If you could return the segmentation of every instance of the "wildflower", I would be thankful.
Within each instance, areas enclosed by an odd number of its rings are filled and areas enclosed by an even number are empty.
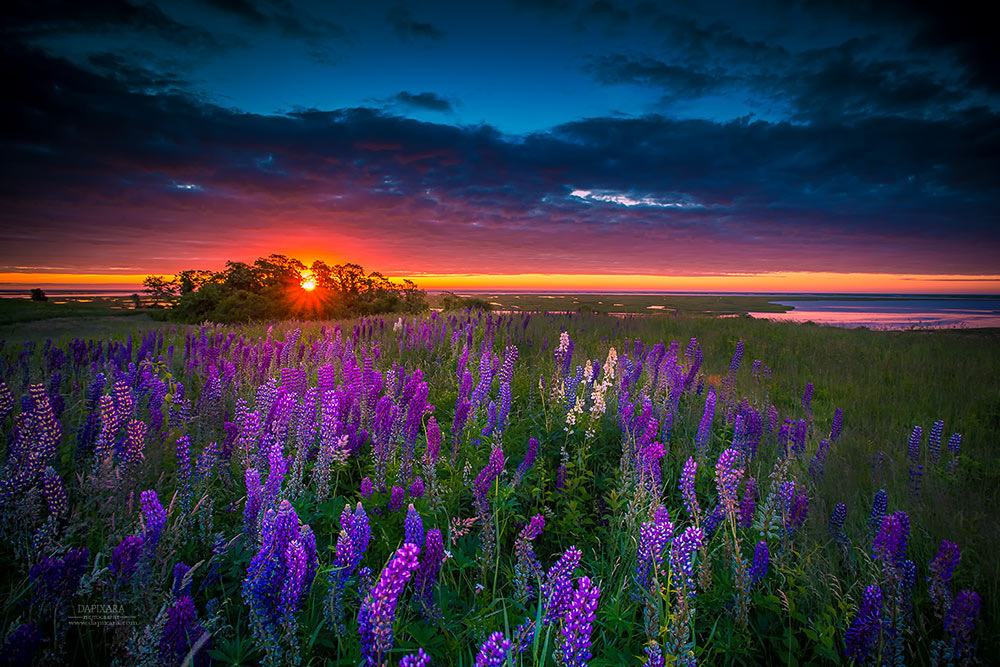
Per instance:
[[[674,538],[671,548],[671,568],[678,574],[683,575],[682,584],[690,589],[694,588],[693,574],[694,570],[693,556],[703,546],[704,532],[700,529],[693,527],[688,527],[682,534]]]
[[[714,416],[716,401],[716,394],[714,388],[710,388],[707,395],[703,415],[699,425],[695,445],[696,452],[702,452],[707,446],[710,433],[711,424]]]
[[[166,523],[166,512],[160,502],[155,490],[146,490],[139,495],[145,528],[143,538],[148,554],[152,555],[155,551],[158,542]]]
[[[661,507],[656,513],[654,521],[641,524],[640,529],[637,563],[635,574],[636,585],[641,589],[645,589],[649,587],[651,577],[654,573],[654,567],[662,564],[664,555],[667,547],[673,537],[674,525],[670,522],[666,509]]]
[[[511,642],[505,638],[501,632],[493,632],[481,646],[475,660],[475,667],[501,667],[506,661],[507,653],[511,648]]]
[[[419,562],[419,568],[415,576],[415,589],[417,598],[422,602],[426,616],[430,617],[434,608],[433,597],[433,589],[443,563],[446,557],[443,542],[443,537],[441,531],[437,529],[431,529],[426,532],[424,548],[420,555]]]
[[[550,624],[560,618],[568,606],[571,599],[572,590],[571,575],[579,564],[582,554],[575,546],[571,546],[547,572],[545,580],[542,585],[541,600],[543,604],[543,623]]]
[[[841,434],[843,421],[843,410],[840,408],[836,408],[832,423],[830,435],[830,442],[836,442]]]
[[[374,493],[374,486],[371,479],[366,476],[361,481],[359,490],[359,494],[362,499],[367,499],[371,497]]]
[[[737,450],[731,448],[726,450],[720,455],[716,467],[716,481],[720,504],[724,507],[726,515],[730,517],[736,517],[738,499],[737,488],[745,470],[739,465],[741,456]]]
[[[697,469],[697,463],[693,457],[689,457],[688,461],[685,463],[679,484],[685,507],[689,515],[696,525],[700,523],[700,510],[695,487],[695,480]]]
[[[975,591],[963,590],[955,598],[944,621],[945,630],[951,635],[952,645],[952,654],[955,661],[964,664],[971,664],[975,647],[972,641],[972,634],[976,620],[982,608],[980,597]]]
[[[406,654],[399,662],[399,667],[429,667],[431,660],[430,656],[425,653],[422,648],[418,648],[417,653]]]
[[[401,487],[393,486],[390,493],[390,497],[388,501],[387,509],[390,513],[394,513],[402,509],[402,506],[405,495],[404,491]]]
[[[804,393],[802,397],[802,404],[803,408],[807,413],[811,413],[811,401],[813,397],[814,391],[814,386],[812,382],[808,382],[805,389]]]
[[[382,572],[376,584],[365,597],[361,605],[358,617],[362,648],[362,653],[370,666],[381,665],[384,657],[392,649],[393,641],[392,626],[399,597],[418,565],[417,557],[420,550],[416,545],[407,543],[397,550]]]
[[[128,582],[135,571],[145,542],[141,536],[126,536],[113,550],[109,570],[123,583]]]
[[[45,469],[43,476],[43,493],[46,499],[51,515],[56,517],[61,516],[67,512],[68,505],[66,492],[61,479],[53,467],[49,466]]]
[[[534,464],[538,451],[539,441],[534,438],[529,438],[528,446],[524,459],[516,470],[512,483],[515,487],[519,483]]]
[[[876,558],[888,564],[901,564],[905,558],[910,528],[910,521],[908,516],[905,512],[897,511],[885,517],[882,521],[880,530],[874,541],[874,552]]]
[[[331,585],[326,602],[327,619],[341,634],[345,631],[343,624],[343,595],[346,584],[363,559],[370,542],[371,532],[368,517],[359,501],[353,514],[349,503],[345,505],[341,515],[340,524],[341,528],[335,545],[334,567],[327,578]]]
[[[945,540],[941,544],[937,553],[928,567],[932,575],[927,578],[929,584],[929,593],[939,616],[943,616],[951,604],[952,598],[949,586],[952,576],[960,561],[961,555],[959,547],[952,542]]]
[[[8,634],[5,640],[0,645],[0,653],[8,665],[30,665],[34,663],[42,643],[43,637],[35,623],[26,623],[20,625]],[[5,416],[0,408],[0,420]],[[0,383],[0,389],[7,388]]]
[[[600,587],[593,585],[588,577],[580,577],[570,605],[566,612],[559,632],[560,636],[556,645],[556,651],[560,664],[566,667],[585,667],[591,656],[591,632],[600,595]]]
[[[516,596],[523,601],[530,601],[535,593],[532,584],[541,572],[541,566],[530,543],[541,534],[545,524],[544,516],[538,514],[531,518],[519,534],[515,542],[516,563],[515,568],[515,584]]]
[[[922,428],[919,426],[915,426],[911,435],[908,445],[908,449],[907,453],[908,457],[913,464],[919,463],[920,455],[920,443],[922,436]]]
[[[419,547],[423,547],[423,541],[424,535],[422,521],[420,516],[416,511],[412,503],[410,502],[404,524],[404,543],[412,543]]]
[[[425,489],[423,481],[421,477],[417,476],[412,483],[410,489],[410,496],[414,498],[419,498],[423,496]]]
[[[869,528],[873,534],[881,527],[882,521],[885,516],[887,508],[887,492],[883,489],[879,489],[874,498],[872,508],[869,519]]]
[[[749,574],[751,581],[751,585],[756,585],[767,574],[769,566],[769,553],[768,546],[766,541],[760,540],[755,547],[753,562],[749,570]]]
[[[173,569],[173,581],[172,594],[175,598],[179,598],[185,595],[190,596],[192,579],[186,575],[192,570],[189,566],[182,562],[177,562]]]
[[[843,528],[847,515],[847,509],[845,503],[838,503],[831,514],[828,524],[828,531],[834,539],[837,544],[846,545],[846,537],[843,532]]]
[[[865,663],[878,645],[883,623],[882,618],[882,591],[877,585],[870,585],[865,590],[860,608],[846,633],[847,655],[859,663]]]
[[[181,597],[167,609],[167,620],[162,632],[159,645],[159,663],[166,665],[176,665],[182,662],[196,643],[207,633],[197,620],[195,607],[190,596],[185,595]],[[199,667],[210,664],[211,660],[208,654],[211,646],[206,640],[198,649],[194,656],[191,664]]]
[[[928,442],[928,453],[932,463],[937,463],[940,457],[941,441],[944,425],[943,420],[938,420],[932,425]]]
[[[746,529],[751,528],[753,521],[758,494],[758,485],[754,477],[748,477],[746,483],[739,511],[739,521],[741,526]]]

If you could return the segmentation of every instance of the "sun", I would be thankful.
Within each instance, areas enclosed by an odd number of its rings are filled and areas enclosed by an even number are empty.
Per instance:
[[[316,281],[314,276],[309,272],[303,272],[301,275],[301,280],[300,285],[304,290],[309,291],[313,291],[316,287]]]

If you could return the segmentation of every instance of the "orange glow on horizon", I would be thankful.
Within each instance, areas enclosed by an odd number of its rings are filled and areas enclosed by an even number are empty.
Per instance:
[[[311,271],[303,271],[300,276],[301,278],[300,285],[304,290],[309,291],[313,291],[317,286],[315,278]]]
[[[1000,294],[1000,275],[960,275],[810,272],[774,272],[774,273],[691,276],[672,276],[637,274],[557,274],[527,273],[515,274],[433,273],[398,274],[390,279],[396,281],[409,278],[424,290],[571,291],[729,292],[756,292],[885,293]],[[93,287],[140,291],[145,274],[10,272],[0,272],[0,289],[19,289],[63,287],[68,288]],[[309,280],[303,273],[303,284]]]

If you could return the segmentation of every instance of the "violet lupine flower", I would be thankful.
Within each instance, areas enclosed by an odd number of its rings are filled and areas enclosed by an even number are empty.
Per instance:
[[[842,546],[846,546],[847,538],[843,532],[843,528],[847,515],[847,509],[845,503],[838,503],[831,514],[828,524],[828,531],[834,539],[837,544]]]
[[[126,537],[113,549],[109,569],[118,579],[121,583],[126,583],[130,580],[136,569],[143,550],[144,541],[141,536],[132,535]]]
[[[746,482],[743,496],[740,504],[739,513],[739,523],[743,528],[748,529],[752,527],[758,496],[758,487],[756,479],[752,477],[748,477]]]
[[[957,594],[944,620],[944,626],[947,632],[952,635],[953,658],[962,664],[972,664],[974,649],[972,641],[972,634],[976,620],[981,610],[981,600],[976,592],[969,590],[963,590]]]
[[[161,503],[155,490],[147,490],[140,493],[140,501],[145,527],[143,538],[149,555],[153,554],[166,523],[166,512]]]
[[[686,510],[695,524],[700,524],[700,509],[695,488],[695,479],[698,465],[692,456],[688,460],[684,465],[679,485]]]
[[[547,572],[545,580],[542,584],[541,599],[543,606],[543,623],[547,625],[554,622],[563,615],[571,600],[572,586],[571,578],[573,571],[577,568],[582,557],[582,553],[575,546],[571,546]]]
[[[173,569],[173,581],[172,594],[176,599],[186,595],[190,597],[192,580],[186,575],[192,570],[189,566],[182,562],[177,562]]]
[[[675,574],[683,575],[681,583],[693,592],[694,588],[694,565],[693,558],[695,553],[703,546],[704,534],[700,528],[688,527],[684,532],[674,538],[671,546],[670,563]]]
[[[87,548],[82,548],[69,551],[64,557],[52,556],[46,557],[31,567],[29,574],[30,580],[34,583],[37,599],[59,605],[75,595],[87,566],[89,555]]]
[[[539,445],[539,441],[534,438],[529,438],[528,445],[524,460],[519,465],[515,472],[512,485],[517,486],[534,464],[536,459]]]
[[[387,509],[390,513],[394,513],[402,509],[403,503],[405,496],[405,492],[401,487],[393,486],[390,493],[390,497],[387,505]]]
[[[505,638],[501,632],[493,632],[481,646],[475,660],[475,667],[501,667],[506,661],[507,653],[511,648],[511,642]]]
[[[423,496],[425,490],[425,486],[423,481],[421,477],[417,476],[412,483],[410,489],[410,496],[414,498],[419,498]]]
[[[735,374],[739,367],[744,350],[744,344],[741,338],[737,343],[731,362],[729,370],[730,374]]]
[[[35,623],[27,623],[20,625],[9,634],[0,646],[0,655],[4,656],[7,665],[16,666],[26,666],[34,664],[43,639],[43,637]],[[5,416],[0,409],[0,421]]]
[[[426,654],[422,648],[418,648],[417,653],[406,654],[399,662],[399,667],[429,667],[431,660],[430,656]]]
[[[883,626],[882,613],[882,591],[877,585],[870,585],[865,590],[859,610],[847,631],[845,637],[847,648],[847,655],[860,664],[865,664],[878,645]]]
[[[881,526],[887,510],[887,492],[883,489],[879,489],[874,498],[872,508],[869,519],[869,525],[870,531],[874,534]]]
[[[186,595],[181,597],[167,609],[167,620],[162,632],[159,645],[159,663],[165,665],[175,665],[181,663],[206,631],[198,622],[195,608],[191,598]],[[211,647],[211,642],[207,641],[199,647],[190,664],[200,667],[209,665],[212,661],[208,654]]]
[[[47,466],[43,474],[43,494],[47,502],[51,515],[57,517],[61,516],[66,513],[68,506],[67,495],[61,479],[53,467]]]
[[[413,504],[411,502],[408,507],[407,514],[404,521],[404,543],[412,543],[419,547],[423,547],[424,534],[422,521],[420,516],[416,511]]]
[[[791,535],[803,525],[808,514],[809,502],[806,487],[801,484],[794,484],[794,492],[786,508],[786,529]]]
[[[573,598],[564,616],[556,646],[556,650],[560,663],[564,667],[586,667],[587,662],[591,657],[591,634],[601,589],[585,576],[579,579],[577,588],[573,593]]]
[[[744,472],[740,464],[741,454],[735,449],[729,448],[720,455],[716,467],[716,482],[719,499],[725,511],[726,516],[736,518],[738,502],[738,486]]]
[[[937,585],[945,587],[949,584],[955,570],[959,564],[961,557],[961,553],[959,548],[955,543],[945,540],[941,544],[937,553],[929,565],[928,568],[933,575],[927,579],[932,582],[932,586]]]
[[[136,465],[144,458],[143,449],[144,451],[145,438],[148,428],[146,424],[139,420],[131,420],[128,424],[126,431],[126,439],[124,452],[121,463],[125,466],[131,466]]]
[[[710,540],[719,526],[725,518],[725,510],[721,504],[716,504],[712,511],[706,518],[702,524],[705,540]]]
[[[920,455],[920,443],[922,436],[922,428],[919,426],[915,426],[908,443],[908,457],[913,464],[919,463]]]
[[[751,581],[751,586],[755,586],[767,574],[769,566],[769,549],[766,541],[761,540],[757,544],[755,548],[753,561],[749,569],[749,574]]]
[[[488,464],[484,467],[475,480],[473,486],[473,493],[476,505],[480,512],[485,513],[489,512],[488,493],[493,483],[499,476],[502,471],[505,460],[504,454],[500,445],[493,448]]]
[[[932,463],[936,463],[940,459],[941,440],[943,432],[944,424],[943,420],[938,420],[932,425],[928,441],[928,453]]]
[[[962,438],[962,434],[955,432],[949,439],[948,448],[953,454],[956,458],[959,455]]]
[[[810,461],[808,469],[811,478],[818,484],[822,479],[824,474],[826,459],[829,451],[830,443],[829,439],[823,439],[819,444],[816,452]]]
[[[359,491],[360,498],[367,500],[374,494],[374,485],[371,479],[366,476],[361,481]]]
[[[874,540],[874,553],[876,558],[888,564],[901,565],[905,558],[910,529],[910,521],[908,515],[902,511],[897,511],[883,518],[879,533]]]
[[[843,410],[840,408],[836,408],[835,410],[831,428],[830,437],[830,442],[836,442],[840,435],[842,430],[843,420]]]
[[[345,504],[340,521],[341,529],[336,541],[334,565],[328,576],[330,586],[326,602],[326,612],[329,623],[342,634],[347,631],[343,624],[343,596],[347,582],[363,559],[370,542],[371,532],[368,518],[360,501],[352,514],[350,504]]]
[[[666,667],[665,658],[659,644],[655,642],[651,642],[645,646],[644,651],[647,657],[647,660],[644,667]]]
[[[812,382],[808,382],[805,389],[804,393],[802,397],[802,404],[803,408],[807,413],[811,413],[811,401],[813,397],[814,393],[814,386]]]
[[[284,651],[294,651],[294,641],[282,642],[278,623],[284,626],[286,637],[294,640],[295,616],[299,599],[311,583],[317,567],[315,538],[309,526],[301,524],[295,510],[285,499],[276,510],[269,508],[262,523],[260,549],[251,561],[243,585],[243,597],[250,610],[250,624],[255,637],[268,651],[267,662],[272,662]]]
[[[705,404],[703,415],[699,425],[695,443],[696,452],[702,452],[707,446],[709,438],[712,420],[713,420],[716,406],[716,394],[714,388],[709,388]]]
[[[256,468],[248,468],[245,473],[245,479],[247,491],[247,496],[244,511],[244,529],[247,535],[256,535],[259,523],[260,513],[263,502],[263,487],[259,473]]]
[[[804,419],[799,419],[796,423],[791,435],[791,448],[793,453],[800,454],[805,451],[806,441],[808,429],[808,422]]]
[[[378,581],[365,597],[358,612],[359,630],[361,637],[362,652],[369,666],[382,665],[384,657],[393,647],[393,633],[392,626],[399,597],[418,565],[417,557],[420,550],[416,545],[407,543],[398,549],[383,570]]]
[[[674,526],[669,520],[669,516],[665,508],[660,507],[657,512],[653,522],[643,523],[640,528],[635,576],[636,585],[641,590],[648,589],[654,572],[654,567],[661,565],[668,545],[673,537]]]
[[[439,529],[429,529],[426,534],[424,548],[420,555],[419,567],[414,580],[415,585],[416,597],[422,601],[425,616],[429,618],[434,607],[433,598],[433,590],[445,558],[443,535]]]
[[[429,419],[426,430],[427,432],[427,442],[423,458],[423,463],[425,470],[434,470],[436,466],[440,453],[442,438],[440,428],[433,414]]]
[[[281,495],[281,487],[288,469],[289,461],[283,454],[283,444],[279,441],[275,441],[268,453],[269,471],[267,480],[264,487],[264,498],[262,507],[269,508],[276,505]]]
[[[515,552],[516,556],[515,569],[515,585],[516,597],[525,601],[530,601],[534,595],[534,588],[532,584],[541,573],[541,565],[530,543],[539,536],[544,528],[545,520],[543,515],[539,514],[532,517],[519,534],[515,542]]]
[[[560,463],[557,469],[557,475],[555,489],[562,495],[565,489],[567,480],[567,468],[565,463]]]

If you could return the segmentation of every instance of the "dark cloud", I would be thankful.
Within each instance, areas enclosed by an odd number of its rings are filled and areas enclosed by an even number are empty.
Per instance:
[[[415,20],[409,11],[400,5],[390,9],[387,13],[387,19],[402,42],[407,42],[419,40],[442,41],[445,36],[444,32],[431,23]]]
[[[448,112],[452,111],[454,107],[450,101],[432,92],[424,92],[415,94],[403,90],[392,98],[396,102],[405,106],[420,109],[441,112]]]
[[[622,55],[612,55],[597,58],[585,66],[585,70],[592,74],[598,82],[606,85],[623,84],[649,85],[662,88],[672,97],[685,98],[700,97],[727,84],[727,76],[721,72],[709,73],[681,65],[668,64],[652,58],[633,59]]]
[[[577,21],[578,30],[593,25],[603,27],[607,32],[624,27],[629,22],[631,15],[628,10],[615,4],[609,0],[595,0],[581,9]]]
[[[338,24],[308,12],[296,6],[288,0],[208,0],[208,4],[217,9],[238,17],[252,26],[273,28],[290,37],[301,37],[313,40],[332,38],[349,41],[350,36],[348,31]]]
[[[208,243],[206,230],[239,228],[252,236],[292,217],[303,234],[335,232],[378,245],[390,257],[433,257],[447,247],[450,258],[439,270],[460,270],[471,251],[484,258],[481,270],[507,272],[509,248],[518,246],[522,264],[552,271],[616,272],[721,271],[737,262],[742,270],[864,270],[933,273],[998,272],[1000,252],[995,204],[1000,180],[998,116],[985,108],[957,111],[950,118],[862,117],[851,123],[712,122],[661,117],[585,119],[513,139],[488,126],[462,127],[420,122],[371,109],[307,110],[281,116],[261,116],[218,107],[164,85],[141,87],[142,76],[160,82],[155,73],[103,76],[58,59],[7,45],[0,60],[8,102],[0,108],[2,164],[0,239],[10,252],[25,252],[43,236],[96,244],[103,235],[132,248],[148,237]]]
[[[93,2],[77,2],[73,0],[16,0],[5,4],[2,32],[10,39],[29,40],[45,36],[97,32],[106,33],[126,29],[152,33],[163,39],[189,48],[210,49],[222,48],[223,44],[214,34],[199,27],[183,24],[172,18],[156,5],[151,3],[134,4],[126,0],[97,0]]]

